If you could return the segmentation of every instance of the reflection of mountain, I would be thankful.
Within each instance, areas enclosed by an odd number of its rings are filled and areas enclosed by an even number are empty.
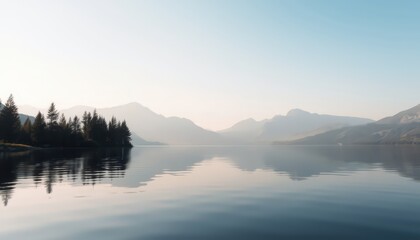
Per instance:
[[[113,185],[125,187],[137,187],[152,181],[157,176],[167,173],[182,173],[187,172],[194,166],[207,159],[221,157],[229,160],[238,168],[244,171],[254,171],[258,169],[263,169],[289,175],[292,180],[303,180],[315,176],[326,174],[345,174],[356,171],[367,170],[378,167],[382,167],[387,170],[399,172],[403,176],[420,181],[420,149],[413,147],[402,147],[364,146],[345,147],[329,146],[322,147],[316,146],[266,146],[246,147],[180,147],[134,148],[132,155],[131,167],[126,173],[125,177],[113,181]]]
[[[277,154],[269,153],[265,158],[265,163],[268,168],[279,172],[285,172],[294,179],[304,179],[310,177],[328,173],[333,174],[345,174],[348,172],[373,169],[371,168],[381,167],[386,170],[397,172],[403,176],[411,178],[416,180],[420,180],[420,148],[408,146],[404,147],[368,146],[350,146],[346,147],[328,146],[313,146],[315,147],[306,146],[304,147],[296,147],[286,148]]]
[[[61,150],[53,151],[36,151],[25,155],[9,156],[0,156],[0,194],[5,205],[11,197],[14,189],[23,179],[32,179],[38,185],[45,185],[47,193],[52,193],[54,185],[63,180],[75,184],[89,184],[106,183],[118,187],[136,188],[153,181],[158,176],[165,174],[174,174],[181,175],[189,171],[196,165],[205,160],[216,158],[222,158],[232,162],[234,166],[244,171],[254,171],[260,169],[277,172],[282,175],[287,175],[294,180],[303,180],[316,176],[328,174],[348,174],[355,171],[370,170],[380,167],[388,171],[394,171],[405,177],[420,181],[420,149],[412,146],[397,147],[383,146],[348,146],[344,147],[330,146],[249,146],[245,147],[149,147],[135,148],[131,151],[118,149],[90,151]]]
[[[126,172],[126,176],[124,178],[116,179],[111,183],[115,186],[128,187],[139,187],[140,185],[144,185],[153,180],[155,177],[169,172],[174,173],[182,173],[188,171],[191,167],[200,162],[211,157],[205,153],[202,148],[178,147],[143,147],[141,148],[134,148],[132,151],[132,156],[133,160],[130,165],[130,170]]]

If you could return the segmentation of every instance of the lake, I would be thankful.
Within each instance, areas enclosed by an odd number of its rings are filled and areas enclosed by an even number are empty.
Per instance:
[[[0,154],[0,239],[236,239],[420,239],[420,146],[414,146],[181,146],[162,146],[158,147],[136,147],[132,149],[72,150],[54,150],[7,154]]]

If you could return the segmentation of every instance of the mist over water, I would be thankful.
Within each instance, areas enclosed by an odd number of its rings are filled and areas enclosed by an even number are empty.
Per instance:
[[[0,192],[3,203],[0,208],[0,238],[19,239],[167,239],[229,239],[233,238],[248,239],[275,238],[283,237],[297,239],[324,239],[330,237],[344,239],[412,239],[419,238],[420,210],[418,206],[420,198],[420,149],[415,147],[347,146],[278,146],[166,147],[137,147],[130,150],[125,149],[36,151],[31,153],[0,155]]]

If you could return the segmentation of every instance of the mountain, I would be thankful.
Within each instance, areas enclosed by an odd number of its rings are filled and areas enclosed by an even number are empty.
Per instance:
[[[219,131],[218,133],[225,137],[233,140],[239,142],[245,142],[243,143],[255,141],[254,140],[260,135],[264,125],[267,120],[257,121],[251,118],[244,120],[237,123],[230,128],[225,130]]]
[[[247,139],[251,141],[258,142],[288,141],[314,135],[347,126],[361,125],[373,122],[373,120],[362,118],[337,116],[331,115],[326,115],[307,112],[299,109],[293,109],[288,112],[286,116],[278,115],[269,120],[257,121],[250,119],[239,122],[230,128],[219,132],[223,136],[234,139]]]
[[[126,120],[131,131],[147,141],[156,142],[167,144],[193,145],[206,144],[221,144],[226,142],[220,135],[214,132],[206,130],[198,126],[188,119],[176,117],[166,117],[156,113],[138,103],[129,103],[129,104],[106,108],[100,108],[96,109],[98,113],[108,119],[114,116],[119,120]],[[72,108],[60,111],[60,113],[64,113],[67,117],[76,115],[81,117],[84,111],[92,112],[95,108],[86,106],[77,106]]]
[[[28,117],[32,123],[35,119],[34,117],[29,115],[23,114],[19,114],[19,118],[22,125],[27,119]],[[3,106],[0,102],[0,110],[2,109],[4,105]]]
[[[31,116],[35,116],[40,112],[44,114],[46,114],[48,110],[46,109],[39,109],[35,107],[28,105],[19,105],[18,108],[19,112],[23,114]]]
[[[137,146],[142,145],[165,145],[159,142],[153,142],[147,141],[136,134],[137,133],[132,132],[131,139],[131,141],[132,145],[136,146],[137,144]]]
[[[405,144],[409,143],[420,144],[420,126],[419,115],[420,105],[417,106],[399,113],[393,116],[385,118],[373,123],[361,126],[347,127],[327,132],[291,142],[295,144]]]
[[[60,113],[64,113],[66,117],[74,116],[76,115],[80,117],[83,115],[84,111],[91,112],[95,110],[93,107],[83,106],[76,106],[71,108],[70,108],[60,112]],[[47,114],[48,109],[39,109],[29,105],[22,105],[18,107],[20,112],[31,115],[35,116],[38,112],[40,112],[44,114]],[[135,133],[133,131],[131,136],[133,145],[161,145],[161,143],[157,142],[153,142],[147,141]],[[24,116],[26,115],[21,115]]]
[[[401,112],[393,116],[389,117],[387,117],[378,121],[377,122],[377,123],[382,124],[394,124],[415,123],[420,123],[420,104],[416,106],[407,110]]]
[[[199,127],[190,120],[184,118],[174,117],[167,117],[156,113],[138,103],[131,103],[108,108],[100,108],[96,109],[97,113],[109,120],[114,115],[120,122],[125,119],[132,133],[133,144],[137,145],[152,144],[191,145],[240,144],[263,143],[271,143],[274,141],[290,141],[315,135],[339,128],[369,123],[374,121],[368,119],[351,117],[346,117],[311,113],[298,109],[290,110],[286,116],[277,115],[271,119],[259,121],[250,118],[237,123],[230,128],[216,133]],[[89,112],[93,112],[96,108],[87,106],[76,106],[71,108],[59,111],[67,117],[78,115],[77,116],[81,117],[85,111]],[[32,109],[28,106],[26,109]]]

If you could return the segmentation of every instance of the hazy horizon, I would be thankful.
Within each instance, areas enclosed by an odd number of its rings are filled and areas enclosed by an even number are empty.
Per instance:
[[[159,114],[188,118],[201,127],[212,130],[222,130],[246,118],[265,119],[278,114],[284,115],[291,109],[299,108],[313,113],[361,117],[378,120],[419,104],[418,91],[420,87],[418,64],[420,60],[420,18],[418,1],[389,2],[381,1],[315,1],[103,1],[99,2],[73,1],[2,1],[0,5],[0,97],[3,103],[12,92],[17,104],[45,108],[53,101],[62,110],[79,104],[101,108],[137,102]]]
[[[306,111],[305,109],[293,108],[295,109],[290,109],[284,113],[278,113],[266,118],[260,119],[251,116],[251,117],[245,119],[241,119],[235,122],[231,125],[225,128],[219,129],[210,129],[193,122],[199,126],[207,130],[218,132],[219,131],[225,130],[230,128],[236,124],[244,120],[253,119],[259,122],[262,121],[271,119],[277,116],[287,116],[290,111],[296,110],[300,110],[311,113],[315,114],[324,115],[328,115],[337,116],[327,113],[318,113]],[[80,108],[89,108],[101,110],[102,109],[110,109],[127,105],[132,104],[139,104],[144,107],[148,108],[151,111],[159,115],[163,115],[165,117],[175,117],[184,118],[183,116],[167,115],[162,114],[158,111],[147,107],[137,102],[130,102],[130,103],[119,105],[108,106],[100,108],[96,108],[95,106],[81,105],[76,105],[69,108],[59,108],[57,109],[59,112],[64,111],[64,113],[68,112],[68,110]],[[25,114],[32,116],[35,116],[38,111],[45,115],[48,110],[48,106],[40,108],[35,106],[29,105],[18,105],[19,111],[20,113]],[[345,117],[353,117],[358,118],[358,116],[342,116]],[[370,119],[375,121],[380,119]],[[382,118],[388,117],[387,115]],[[365,118],[368,119],[370,118]]]

